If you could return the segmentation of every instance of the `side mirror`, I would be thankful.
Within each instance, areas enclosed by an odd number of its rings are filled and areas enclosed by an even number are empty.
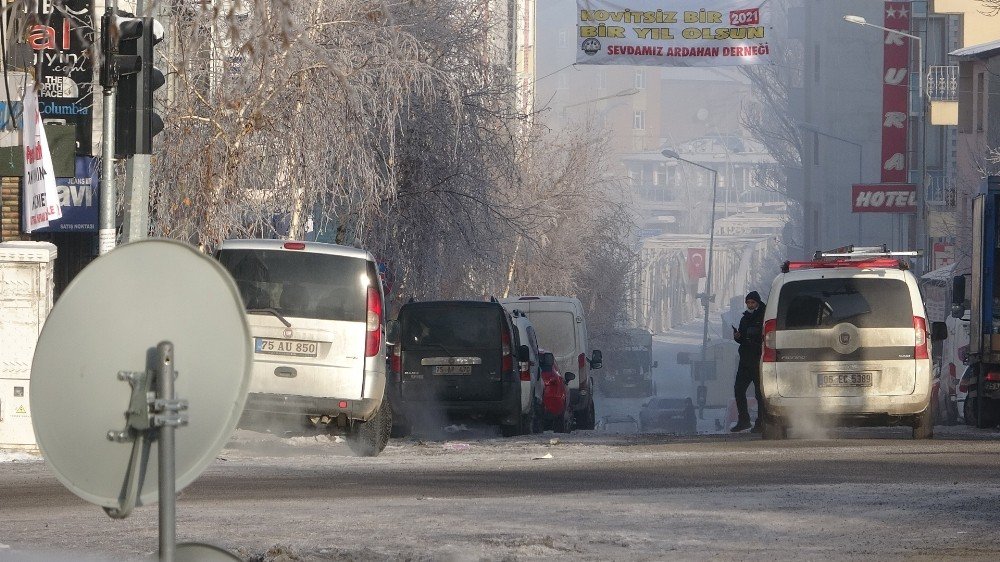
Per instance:
[[[942,341],[948,338],[948,332],[946,324],[943,322],[938,321],[936,322],[932,322],[931,329],[931,341]]]
[[[521,345],[518,349],[518,360],[521,362],[528,362],[530,359],[530,348],[526,345]]]
[[[966,283],[966,279],[964,275],[953,276],[952,285],[952,305],[961,305],[965,302]]]
[[[389,320],[386,326],[386,344],[393,347],[399,343],[400,327],[398,320]]]
[[[576,379],[576,375],[575,374],[571,372],[567,372],[566,374],[565,372],[564,379],[566,383],[568,383]]]
[[[653,361],[651,367],[652,368],[657,368],[658,366],[658,361]]]
[[[691,364],[690,352],[678,352],[676,358],[676,362],[680,365],[687,365]]]
[[[603,362],[602,354],[600,350],[593,350],[592,355],[590,362],[590,368],[596,370],[602,368]]]

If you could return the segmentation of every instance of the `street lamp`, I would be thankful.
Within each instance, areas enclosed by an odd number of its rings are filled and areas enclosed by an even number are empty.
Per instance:
[[[855,15],[846,15],[842,18],[850,23],[877,29],[901,36],[916,40],[918,52],[918,95],[920,102],[921,150],[921,169],[920,188],[917,193],[918,201],[918,206],[916,232],[918,249],[924,249],[926,236],[924,235],[926,202],[926,145],[926,119],[925,110],[926,102],[923,85],[924,75],[923,49],[921,37],[900,31],[869,23],[864,17]]]
[[[716,170],[681,157],[673,150],[665,149],[661,153],[664,157],[674,159],[703,169],[711,173],[713,182],[710,227],[710,236],[708,250],[708,260],[705,291],[702,296],[704,312],[703,335],[701,358],[703,364],[707,357],[707,348],[709,321],[709,308],[712,282],[713,264],[715,210],[717,194],[717,180],[718,174]]]
[[[859,153],[858,185],[862,183],[863,157],[863,148],[862,144],[843,138],[831,134],[823,130],[814,124],[803,122],[797,122],[796,125],[800,128],[807,131],[852,145],[858,149]],[[857,244],[862,244],[862,214],[858,212],[858,238],[856,241]]]

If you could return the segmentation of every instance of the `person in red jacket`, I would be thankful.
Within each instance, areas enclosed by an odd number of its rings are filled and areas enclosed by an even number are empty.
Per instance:
[[[560,373],[553,354],[540,349],[539,354],[540,376],[544,386],[543,393],[543,411],[544,427],[553,429],[558,432],[565,433],[570,432],[572,423],[572,411],[569,404],[569,395],[566,384],[568,381]],[[570,378],[574,375],[566,375]]]

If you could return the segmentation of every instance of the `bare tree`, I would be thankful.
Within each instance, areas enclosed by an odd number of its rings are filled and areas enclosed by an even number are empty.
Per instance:
[[[976,0],[981,3],[983,7],[981,11],[983,13],[990,16],[995,16],[1000,14],[1000,0]]]

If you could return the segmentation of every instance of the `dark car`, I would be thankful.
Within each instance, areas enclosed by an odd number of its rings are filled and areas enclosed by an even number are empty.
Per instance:
[[[653,398],[643,405],[640,411],[639,419],[640,430],[644,432],[655,431],[690,434],[697,433],[697,419],[694,405],[691,397],[685,398]]]
[[[391,397],[395,414],[403,427],[428,421],[444,421],[459,417],[499,424],[504,436],[530,433],[534,424],[534,408],[522,411],[520,360],[529,351],[520,342],[509,312],[496,302],[466,301],[430,301],[407,303],[401,307],[396,321],[390,326],[392,384]]]

